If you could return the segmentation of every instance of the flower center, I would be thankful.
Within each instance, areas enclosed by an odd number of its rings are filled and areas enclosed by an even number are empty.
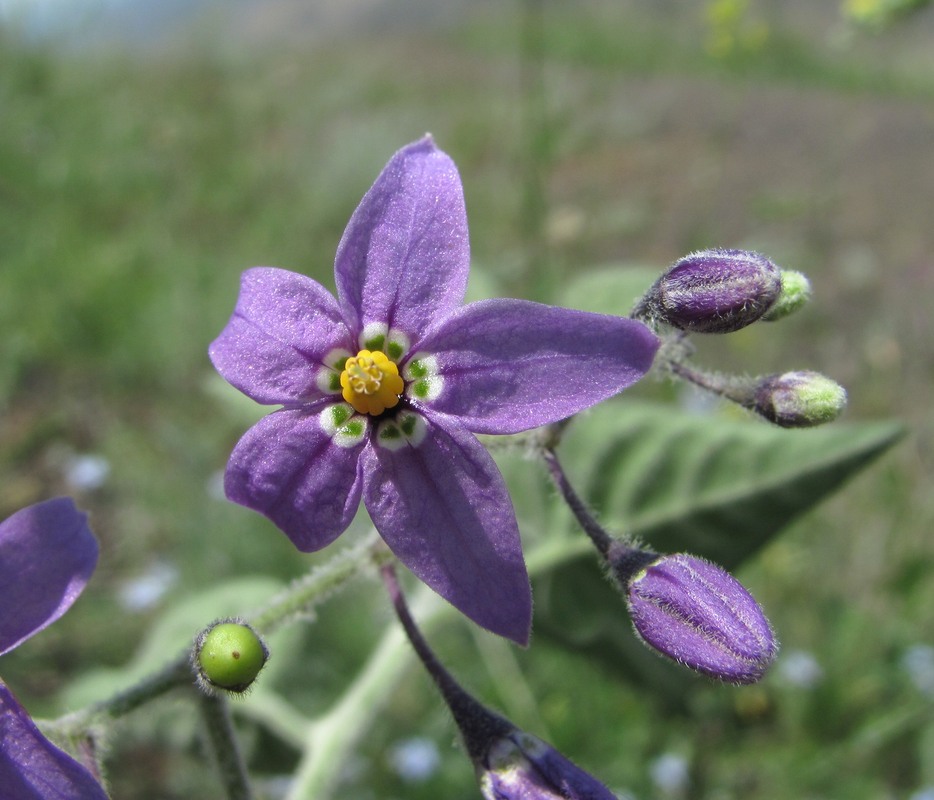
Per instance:
[[[357,356],[348,358],[340,375],[340,382],[343,398],[359,413],[378,415],[398,404],[405,383],[399,374],[397,365],[393,362],[381,351],[364,350],[359,351]]]

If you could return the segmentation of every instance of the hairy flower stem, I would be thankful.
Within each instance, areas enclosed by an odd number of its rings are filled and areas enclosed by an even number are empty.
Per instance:
[[[434,655],[411,616],[392,565],[384,565],[381,569],[382,578],[399,620],[414,650],[441,693],[463,735],[468,754],[475,763],[485,757],[490,742],[511,732],[514,728],[508,721],[489,711],[464,690]]]
[[[755,403],[755,394],[749,381],[741,378],[727,378],[698,370],[692,369],[682,362],[671,359],[666,366],[674,375],[696,386],[747,408],[753,407]]]
[[[545,447],[541,453],[551,477],[582,528],[602,555],[606,557],[615,540],[607,532],[595,519],[570,483],[555,450],[550,447]]]
[[[218,767],[218,772],[228,800],[252,800],[253,796],[249,784],[247,770],[241,754],[231,718],[227,699],[223,695],[198,692],[199,700],[199,707],[210,747]]]
[[[379,540],[375,531],[357,545],[343,551],[299,580],[271,601],[270,605],[254,618],[253,625],[263,633],[267,633],[308,614],[315,605],[347,584],[361,573],[370,569],[374,559],[380,564],[392,557],[388,550],[378,550],[372,547]],[[101,718],[117,719],[139,708],[172,690],[193,684],[190,651],[185,651],[161,669],[148,675],[134,685],[110,697],[48,724],[48,729],[73,738],[80,738]]]
[[[303,577],[292,583],[284,592],[273,599],[268,606],[249,621],[259,632],[265,635],[286,624],[309,614],[315,606],[363,572],[369,570],[375,558],[379,564],[394,558],[388,549],[373,547],[380,540],[375,528],[355,546],[347,548]]]
[[[193,683],[188,652],[184,652],[160,670],[147,676],[136,684],[104,700],[67,715],[57,720],[48,722],[46,727],[50,730],[69,737],[80,737],[90,730],[95,720],[105,717],[116,720],[173,690]]]
[[[303,754],[294,773],[294,779],[285,800],[327,800],[336,795],[341,773],[357,742],[367,733],[412,659],[413,651],[399,627],[391,626],[385,632],[366,663],[336,703],[310,725],[304,740]],[[527,555],[529,574],[535,577],[587,551],[577,543],[584,540],[565,540],[535,547]],[[418,588],[411,605],[419,619],[421,629],[429,632],[444,622],[455,618],[456,611],[425,586]]]

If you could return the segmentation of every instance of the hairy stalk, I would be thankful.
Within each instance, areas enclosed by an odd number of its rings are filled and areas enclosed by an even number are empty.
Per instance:
[[[694,369],[681,362],[673,360],[666,365],[672,374],[696,386],[747,408],[753,407],[755,401],[754,384],[745,379],[737,377],[726,377]]]
[[[388,629],[376,646],[367,662],[343,695],[329,710],[310,725],[301,758],[286,800],[327,800],[336,794],[341,774],[355,746],[365,735],[389,698],[394,687],[413,660],[413,650],[400,628],[393,626]],[[542,573],[569,559],[586,552],[590,546],[581,539],[543,543],[528,553],[526,560],[531,577]],[[446,620],[458,617],[457,611],[425,586],[420,586],[409,605],[419,620],[421,630],[428,634]]]
[[[219,776],[224,787],[227,800],[252,800],[253,795],[250,788],[246,766],[243,760],[231,718],[227,698],[223,695],[198,692],[199,708],[207,735],[209,745],[217,765]]]
[[[553,481],[584,531],[601,554],[606,557],[614,540],[592,515],[569,481],[555,450],[550,447],[545,447],[541,453]]]
[[[506,735],[514,729],[513,725],[501,717],[489,711],[464,690],[435,656],[412,618],[397,579],[394,568],[390,565],[384,565],[381,570],[383,580],[399,620],[413,648],[442,695],[463,735],[469,756],[476,764],[485,757],[491,740]]]
[[[266,633],[308,614],[314,606],[347,584],[361,573],[370,570],[374,561],[379,565],[393,557],[386,549],[374,549],[374,543],[379,541],[375,531],[359,544],[343,551],[295,583],[271,602],[253,621],[254,627]],[[91,734],[96,722],[106,719],[116,719],[128,714],[171,691],[194,683],[190,660],[190,651],[186,650],[162,668],[146,676],[136,684],[107,698],[58,719],[42,723],[49,732],[79,742]]]
[[[263,634],[267,634],[284,625],[308,615],[314,607],[336,591],[342,588],[351,580],[371,568],[374,559],[387,561],[393,557],[386,548],[376,549],[375,545],[381,540],[374,529],[357,544],[342,551],[328,561],[312,570],[309,574],[297,580],[281,594],[271,600],[269,605],[251,620],[251,624]]]
[[[315,720],[309,728],[302,757],[294,774],[294,779],[285,800],[325,800],[333,795],[350,753],[372,724],[373,719],[387,702],[391,689],[401,677],[411,658],[411,651],[401,630],[394,626],[387,629],[366,663],[340,699],[322,716]],[[426,626],[436,625],[442,613],[449,610],[432,591],[422,586],[415,603]]]

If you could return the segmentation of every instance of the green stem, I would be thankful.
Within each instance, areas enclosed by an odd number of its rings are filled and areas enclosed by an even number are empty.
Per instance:
[[[416,657],[399,626],[392,626],[386,631],[360,673],[341,698],[327,713],[311,723],[304,747],[304,754],[295,772],[291,788],[285,800],[328,800],[336,791],[341,773],[353,749],[372,726],[372,721],[385,705],[393,688]],[[529,573],[533,577],[575,556],[588,552],[590,545],[581,538],[576,540],[544,543],[530,552],[526,559]],[[409,604],[422,632],[429,634],[458,612],[425,586],[420,586]]]
[[[547,447],[541,452],[551,477],[582,528],[602,555],[606,557],[614,540],[596,520],[572,486],[554,449]]]
[[[362,670],[337,703],[323,716],[313,722],[307,735],[303,756],[294,775],[294,779],[286,800],[324,800],[332,795],[349,754],[370,727],[373,719],[387,701],[392,687],[400,678],[412,659],[413,654],[401,629],[392,625],[383,636]],[[436,594],[422,586],[413,603],[422,625],[429,628],[436,624],[446,609]]]
[[[346,549],[299,580],[277,597],[253,621],[253,625],[264,634],[310,613],[312,608],[363,572],[371,570],[374,564],[384,564],[393,557],[387,549],[373,547],[380,539],[374,530],[358,544]],[[193,683],[189,651],[185,651],[163,668],[148,675],[136,684],[106,699],[49,724],[50,730],[58,730],[68,736],[79,736],[89,729],[94,721],[103,717],[114,719],[121,717],[172,690]]]
[[[224,786],[228,800],[252,800],[247,771],[240,751],[236,734],[231,718],[226,696],[206,693],[198,691],[199,706],[211,750],[217,764],[219,775]]]
[[[308,575],[296,581],[281,594],[273,599],[269,605],[251,620],[251,624],[264,635],[286,624],[309,614],[313,608],[364,571],[369,572],[373,566],[388,562],[393,558],[388,549],[375,547],[381,541],[375,529],[359,543],[342,551],[328,561],[312,570]]]

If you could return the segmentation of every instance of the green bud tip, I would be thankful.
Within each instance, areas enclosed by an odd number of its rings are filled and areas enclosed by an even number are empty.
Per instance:
[[[812,294],[811,283],[805,275],[797,271],[783,270],[781,274],[782,287],[779,297],[772,306],[761,318],[765,321],[773,322],[788,316],[801,308],[809,302]]]
[[[214,624],[200,634],[195,647],[196,665],[200,678],[208,686],[241,694],[252,684],[268,659],[268,650],[260,637],[250,626],[239,620],[222,620]]]

